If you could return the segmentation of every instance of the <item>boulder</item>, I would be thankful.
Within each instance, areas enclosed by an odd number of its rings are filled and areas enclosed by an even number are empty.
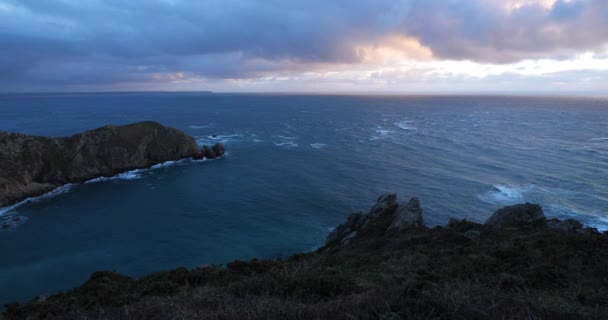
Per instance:
[[[409,202],[396,204],[396,194],[386,194],[378,198],[376,203],[367,214],[357,213],[350,215],[347,221],[331,231],[326,240],[326,245],[345,245],[351,243],[354,238],[368,237],[371,235],[383,235],[390,231],[401,231],[406,229],[423,227],[423,211],[420,206],[420,202],[418,198],[412,198]]]
[[[396,203],[396,199],[397,197],[395,193],[388,193],[383,195],[378,198],[376,204],[370,209],[369,214],[369,215],[374,216],[376,216],[389,207]]]
[[[357,231],[353,231],[345,237],[343,238],[341,242],[344,244],[349,244],[352,240],[353,239],[357,236]]]
[[[225,149],[223,144],[221,143],[217,143],[212,147],[212,151],[219,157],[220,157],[224,156],[225,152]]]
[[[209,159],[213,159],[217,158],[217,155],[212,149],[205,145],[202,149],[202,152],[205,158]]]
[[[351,236],[352,239],[356,235],[356,231],[360,229],[363,225],[368,220],[367,216],[360,213],[354,213],[356,214],[351,214],[345,223],[340,225],[331,231],[326,240],[326,244],[334,243],[340,241],[344,241],[347,237]],[[352,237],[353,231],[355,233]]]
[[[478,240],[481,235],[481,234],[479,231],[475,230],[469,230],[464,233],[464,236],[469,239],[475,241],[473,240]]]
[[[556,219],[551,219],[546,222],[546,228],[567,232],[585,233],[589,228],[584,228],[583,224],[573,219],[560,220]]]
[[[415,197],[410,199],[409,203],[400,203],[395,211],[394,210],[392,221],[390,225],[387,230],[402,230],[410,228],[416,228],[424,226],[423,219],[423,211],[420,206],[420,202],[418,198]]]
[[[491,217],[486,220],[485,224],[501,227],[512,227],[533,224],[545,220],[545,217],[541,206],[537,204],[526,203],[524,204],[520,204],[504,207],[496,211]]]

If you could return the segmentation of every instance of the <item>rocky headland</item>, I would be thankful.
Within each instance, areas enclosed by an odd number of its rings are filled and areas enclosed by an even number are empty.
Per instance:
[[[446,226],[429,227],[425,225],[422,205],[416,197],[400,203],[395,194],[387,194],[380,197],[368,212],[352,214],[345,223],[335,228],[328,236],[325,245],[314,252],[294,255],[286,259],[235,261],[226,265],[207,265],[194,269],[179,269],[152,274],[136,279],[113,272],[96,272],[82,286],[61,294],[41,296],[29,302],[8,304],[3,314],[6,320],[21,319],[605,319],[608,314],[608,234],[584,226],[574,220],[547,219],[540,205],[528,203],[505,207],[497,211],[483,224],[453,218]]]
[[[99,177],[110,177],[129,170],[147,168],[159,163],[187,158],[201,159],[206,156],[211,159],[224,155],[224,148],[220,143],[210,148],[205,146],[202,151],[194,139],[177,129],[166,127],[156,122],[146,121],[127,125],[117,126],[111,125],[84,132],[68,137],[46,137],[4,132],[0,132],[0,207],[10,205],[31,197],[41,195],[68,183],[79,183]],[[207,149],[213,151],[208,154]]]

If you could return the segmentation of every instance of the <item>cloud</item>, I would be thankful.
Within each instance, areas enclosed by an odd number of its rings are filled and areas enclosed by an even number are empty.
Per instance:
[[[402,61],[461,60],[495,64],[508,64],[529,59],[567,59],[585,52],[605,53],[608,42],[608,2],[604,0],[374,0],[326,1],[268,0],[264,1],[230,0],[189,1],[185,0],[126,1],[115,0],[0,0],[0,84],[6,90],[22,90],[50,88],[115,88],[121,84],[136,87],[154,86],[164,83],[181,83],[203,79],[230,81],[314,72],[326,72],[366,66],[370,68]]]

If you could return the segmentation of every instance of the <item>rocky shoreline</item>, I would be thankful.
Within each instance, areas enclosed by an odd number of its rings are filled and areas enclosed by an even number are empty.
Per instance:
[[[423,210],[419,199],[413,198],[405,202],[398,202],[395,194],[382,195],[367,213],[355,213],[329,234],[325,245],[314,252],[294,255],[287,259],[236,261],[223,265],[207,265],[189,270],[184,268],[152,274],[136,279],[113,272],[96,272],[83,285],[68,292],[49,296],[41,296],[29,302],[7,304],[3,315],[6,320],[21,319],[372,319],[604,319],[608,312],[608,271],[608,234],[584,226],[574,220],[546,219],[540,205],[528,203],[505,207],[498,210],[483,224],[452,218],[448,225],[429,228],[424,223]]]
[[[188,158],[201,159],[205,158],[212,159],[223,156],[225,152],[223,144],[218,143],[212,147],[204,146],[201,150],[193,138],[177,129],[166,127],[154,121],[146,121],[120,126],[106,126],[67,137],[54,138],[5,132],[0,132],[0,207],[9,206],[29,198],[42,195],[66,184],[83,182],[100,177],[111,177],[124,172],[136,169],[144,169],[163,162]]]

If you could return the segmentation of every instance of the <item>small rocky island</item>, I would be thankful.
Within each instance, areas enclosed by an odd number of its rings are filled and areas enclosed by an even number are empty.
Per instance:
[[[294,255],[287,259],[235,261],[226,265],[206,265],[190,270],[184,268],[152,274],[136,279],[113,272],[96,272],[83,285],[68,292],[49,296],[43,295],[29,302],[8,304],[3,314],[5,320],[42,319],[338,319],[605,319],[608,314],[608,234],[584,226],[574,220],[547,219],[540,205],[528,203],[505,207],[497,211],[483,224],[452,218],[447,226],[429,227],[425,225],[422,205],[416,197],[399,203],[395,194],[387,194],[380,197],[368,212],[354,214],[329,234],[326,244],[314,252]]]
[[[79,183],[99,177],[110,177],[129,170],[147,168],[159,163],[187,158],[201,159],[205,157],[211,159],[224,156],[224,147],[219,143],[211,148],[204,146],[202,151],[193,138],[176,129],[167,127],[151,120],[127,125],[117,126],[111,125],[84,132],[68,137],[57,138],[27,135],[18,133],[0,132],[0,207],[10,205],[31,197],[41,195],[63,185],[70,183]]]

